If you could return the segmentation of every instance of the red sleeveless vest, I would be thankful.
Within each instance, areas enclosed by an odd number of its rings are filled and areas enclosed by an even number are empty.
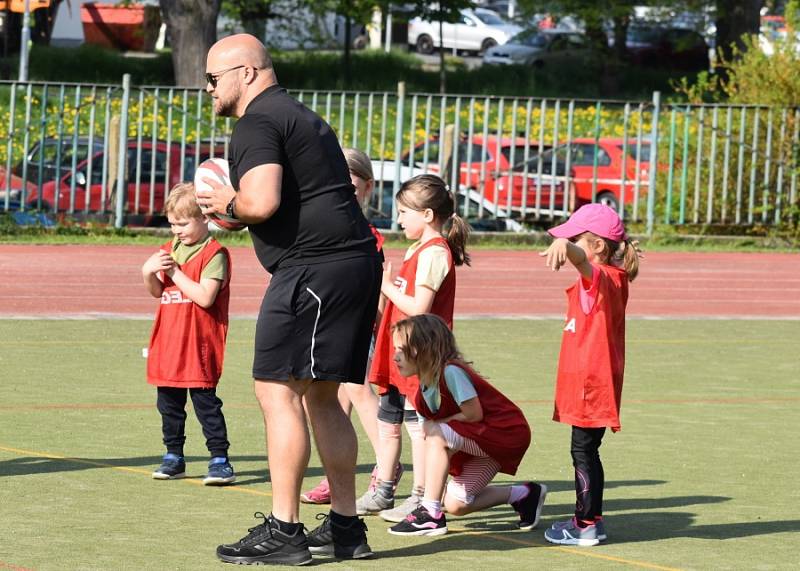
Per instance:
[[[390,385],[394,386],[413,403],[419,384],[418,376],[405,378],[400,374],[394,361],[394,349],[391,328],[394,324],[408,316],[399,309],[388,299],[376,337],[376,344],[369,376],[369,381],[379,386],[379,394],[384,394]],[[401,288],[406,295],[415,296],[415,280],[419,256],[422,251],[432,246],[440,246],[447,250],[449,271],[435,296],[429,313],[437,315],[443,319],[452,330],[456,281],[455,269],[447,241],[442,237],[437,237],[420,246],[409,259],[404,262],[399,271],[396,281],[402,283]]]
[[[450,420],[447,424],[460,435],[476,442],[482,450],[499,463],[503,473],[514,475],[530,444],[531,438],[530,426],[521,410],[508,398],[464,362],[453,361],[446,364],[457,366],[465,371],[473,384],[483,411],[483,419],[477,422],[465,422]],[[439,381],[440,403],[438,411],[434,413],[429,409],[423,395],[418,392],[416,396],[415,407],[418,412],[427,419],[438,420],[460,413],[460,408],[449,391],[443,373]],[[457,476],[462,472],[464,464],[471,456],[463,452],[458,452],[451,457],[449,474]]]
[[[583,428],[609,427],[615,432],[620,429],[619,412],[623,382],[625,355],[625,314],[628,295],[628,279],[624,270],[608,265],[593,265],[593,271],[598,272],[596,298],[590,314],[584,314],[580,300],[580,279],[567,289],[568,311],[562,338],[555,395],[555,405],[553,420]]]
[[[147,366],[147,383],[164,387],[215,388],[222,373],[226,335],[228,328],[229,286],[232,267],[229,252],[212,238],[205,247],[186,263],[180,266],[181,271],[194,281],[199,283],[203,269],[216,253],[221,251],[227,258],[227,275],[212,306],[204,309],[186,297],[170,278],[164,275],[164,288],[150,339]],[[171,251],[171,240],[162,246],[162,250]]]

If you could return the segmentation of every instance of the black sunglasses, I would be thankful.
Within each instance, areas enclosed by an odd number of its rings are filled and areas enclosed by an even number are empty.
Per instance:
[[[245,67],[245,65],[239,65],[237,66],[213,73],[206,73],[205,76],[207,83],[211,85],[213,89],[216,88],[219,79],[225,74],[231,71]]]

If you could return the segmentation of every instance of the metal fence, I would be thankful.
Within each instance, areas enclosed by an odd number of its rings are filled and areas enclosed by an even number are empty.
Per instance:
[[[402,181],[423,171],[441,174],[455,191],[459,212],[479,227],[521,229],[528,223],[562,217],[584,202],[601,201],[615,208],[628,220],[646,222],[649,231],[656,224],[779,224],[797,216],[797,150],[799,110],[756,106],[662,104],[658,92],[647,102],[599,101],[427,94],[407,94],[400,83],[397,92],[337,92],[297,91],[292,94],[320,114],[335,129],[342,145],[363,149],[373,160],[377,188],[368,215],[385,226],[394,219],[393,196]],[[196,164],[210,156],[227,156],[232,120],[215,117],[211,100],[203,90],[166,87],[134,87],[126,77],[121,85],[101,85],[0,82],[0,131],[6,143],[0,146],[0,210],[44,209],[76,216],[106,215],[118,225],[158,221],[165,196],[176,182],[192,178]]]

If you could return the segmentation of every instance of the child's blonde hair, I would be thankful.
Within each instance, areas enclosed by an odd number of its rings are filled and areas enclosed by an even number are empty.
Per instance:
[[[619,242],[598,236],[590,232],[589,233],[603,241],[604,245],[603,253],[601,251],[602,262],[608,265],[613,265],[624,269],[630,282],[634,281],[639,272],[639,258],[643,254],[638,241],[627,238]]]
[[[374,176],[372,167],[372,163],[368,156],[363,151],[352,148],[343,148],[343,153],[347,163],[349,171],[365,181],[369,181],[374,180]]]
[[[448,243],[456,266],[465,264],[470,266],[470,257],[466,251],[466,245],[470,231],[470,227],[466,221],[455,213],[455,206],[453,196],[442,179],[436,175],[424,174],[413,177],[402,184],[396,196],[397,202],[410,209],[420,211],[431,209],[436,220],[441,223],[444,228],[449,222],[450,226],[443,234]]]
[[[196,201],[194,184],[190,182],[182,182],[175,185],[171,190],[164,204],[164,211],[167,216],[172,215],[178,218],[192,218],[199,219],[204,217],[202,212]]]
[[[435,314],[421,314],[398,321],[392,328],[393,333],[399,335],[403,342],[402,350],[406,358],[417,366],[420,384],[428,387],[438,383],[446,365],[450,360],[463,361],[452,332],[443,319]]]

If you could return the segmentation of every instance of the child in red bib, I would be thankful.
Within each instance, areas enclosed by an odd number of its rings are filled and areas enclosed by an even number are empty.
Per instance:
[[[393,341],[396,351],[394,359],[401,374],[405,376],[418,376],[420,388],[415,397],[415,408],[424,419],[425,447],[425,491],[421,505],[388,532],[398,535],[441,535],[447,532],[447,523],[442,507],[451,515],[460,516],[508,503],[520,516],[519,529],[531,530],[537,525],[547,491],[546,486],[532,482],[521,485],[487,486],[498,472],[514,475],[531,441],[530,428],[521,410],[510,400],[469,366],[458,351],[452,332],[442,319],[434,315],[420,315],[397,322],[393,328]],[[448,473],[453,477],[445,488]]]
[[[378,414],[379,445],[378,450],[378,481],[375,489],[367,492],[357,502],[358,514],[379,513],[384,520],[395,522],[401,521],[421,503],[424,485],[424,437],[413,406],[419,383],[416,376],[405,377],[398,372],[395,362],[391,328],[396,322],[409,316],[430,313],[437,314],[452,328],[456,280],[455,267],[470,262],[466,247],[469,225],[455,213],[453,197],[442,179],[434,175],[419,175],[405,182],[396,195],[398,222],[407,237],[416,241],[408,250],[398,275],[393,280],[391,263],[386,264],[381,290],[386,302],[376,337],[375,350],[368,380],[377,385],[380,398]],[[414,483],[411,496],[401,505],[394,507],[395,468],[401,453],[401,427],[404,423],[411,439]]]
[[[560,353],[553,420],[572,425],[571,450],[575,472],[576,507],[574,516],[570,521],[558,522],[545,532],[545,539],[552,543],[587,546],[595,545],[607,538],[602,515],[604,476],[599,450],[606,427],[615,432],[620,429],[619,411],[623,382],[625,351],[625,313],[628,296],[628,283],[634,280],[638,272],[640,252],[636,243],[628,239],[621,220],[614,210],[602,204],[588,204],[576,211],[567,222],[551,229],[549,233],[556,238],[548,249],[539,255],[545,257],[547,266],[556,271],[568,261],[578,270],[578,281],[567,289],[568,309]]]
[[[229,290],[231,263],[229,254],[208,232],[208,221],[196,203],[193,183],[180,183],[172,189],[165,203],[165,210],[174,238],[165,244],[145,262],[142,268],[143,280],[148,292],[160,300],[148,349],[147,382],[157,387],[157,405],[162,418],[163,440],[167,450],[161,465],[153,474],[153,478],[164,480],[185,477],[184,447],[187,391],[191,397],[195,413],[202,426],[211,458],[207,475],[202,482],[207,485],[223,485],[235,482],[235,474],[228,458],[229,441],[222,409],[223,404],[215,392],[222,370],[228,323]]]

